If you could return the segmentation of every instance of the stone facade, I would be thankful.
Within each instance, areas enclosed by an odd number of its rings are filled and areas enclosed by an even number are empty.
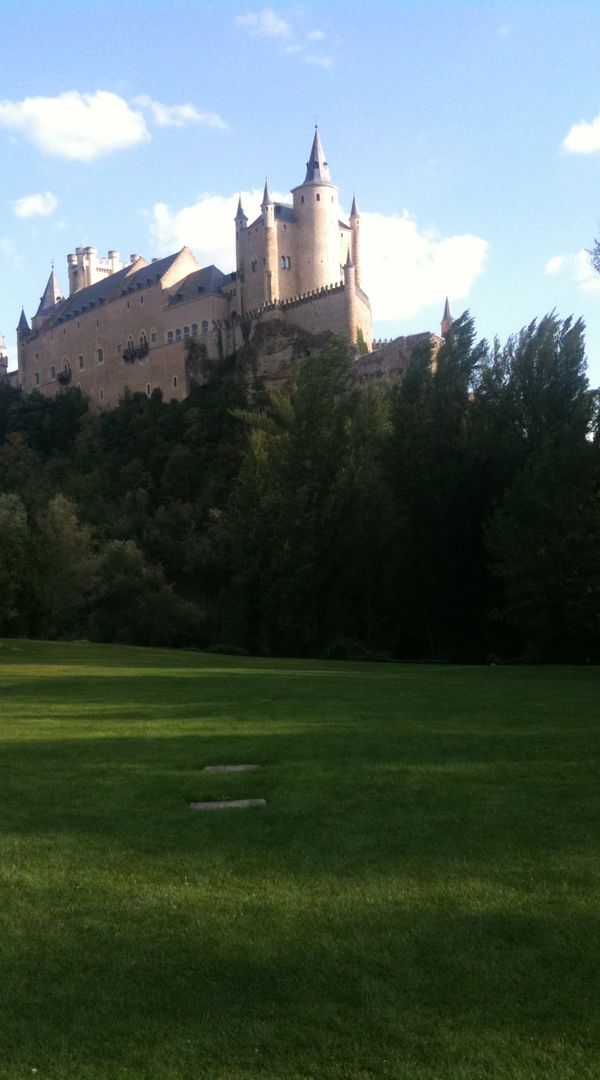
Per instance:
[[[166,398],[183,399],[191,390],[184,343],[189,337],[203,344],[207,359],[218,359],[244,347],[253,337],[264,338],[263,325],[275,321],[301,336],[344,332],[353,344],[359,341],[371,348],[372,328],[369,300],[360,286],[360,216],[354,199],[349,222],[340,217],[337,187],[333,184],[320,138],[316,131],[303,183],[292,190],[292,205],[272,201],[267,183],[259,217],[249,224],[240,201],[235,220],[236,242],[236,271],[226,274],[214,266],[201,268],[188,248],[160,260],[147,261],[136,254],[123,264],[117,251],[110,251],[104,260],[93,247],[79,248],[67,257],[69,292],[65,297],[53,269],[30,327],[23,311],[18,328],[19,381],[25,390],[53,394],[66,385],[77,385],[98,408],[114,406],[125,391],[150,393],[158,387]],[[269,379],[269,369],[258,358],[258,373]]]

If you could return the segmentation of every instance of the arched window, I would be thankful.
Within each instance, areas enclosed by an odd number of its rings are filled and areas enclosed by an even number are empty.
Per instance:
[[[132,350],[135,348],[135,343],[133,338],[131,334],[129,334],[127,340],[127,349]]]
[[[157,335],[156,330],[152,327],[150,334],[150,340],[152,344],[156,344],[157,339]]]
[[[104,352],[102,347],[98,347],[96,350],[96,363],[101,365],[104,361]]]
[[[184,337],[186,337],[186,338],[190,336],[190,327],[188,326],[184,326],[183,333]]]
[[[147,336],[145,330],[141,330],[140,333],[140,345],[143,346],[147,346],[148,344]]]
[[[168,331],[167,336],[167,343],[172,343],[174,338],[173,333],[173,331]]]
[[[39,371],[35,371],[34,374],[34,380],[35,386],[39,386],[40,384],[40,375]]]
[[[70,369],[70,358],[65,356],[64,361],[64,371],[69,373]]]
[[[203,332],[207,332],[209,328],[209,325],[208,320],[203,320],[201,326],[202,326],[202,330]]]
[[[176,340],[181,340],[182,332],[181,333],[181,328],[176,328],[175,335]]]
[[[196,336],[198,333],[198,325],[197,323],[193,323],[191,327],[191,330],[192,336]]]

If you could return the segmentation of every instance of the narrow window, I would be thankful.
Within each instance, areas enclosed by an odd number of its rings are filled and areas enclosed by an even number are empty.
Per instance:
[[[50,369],[50,376],[52,380],[55,380],[56,376],[56,369],[54,365]]]
[[[176,340],[180,340],[182,335],[181,332],[181,328],[176,328],[175,335]]]
[[[320,195],[318,192],[316,195],[316,200],[317,202],[320,201]]]
[[[201,326],[202,326],[202,330],[203,332],[207,332],[209,328],[209,325],[207,320],[203,320]]]
[[[173,332],[172,331],[168,331],[167,336],[167,343],[172,343],[174,338]]]
[[[84,357],[83,355],[79,355],[78,360],[78,366],[80,370],[84,369]]]
[[[40,386],[40,374],[37,370],[34,374],[34,381],[36,386]]]
[[[128,299],[127,304],[127,308],[131,307],[130,306],[130,302]]]
[[[155,329],[152,329],[150,335],[150,340],[152,344],[155,344],[157,340],[157,336],[156,331]]]
[[[102,347],[98,347],[96,350],[96,360],[97,364],[102,364],[104,361],[104,353]]]
[[[173,376],[173,387],[176,389],[178,386],[178,378],[175,374],[175,376]]]
[[[122,347],[120,343],[116,345],[117,356],[118,355],[120,356],[122,352]]]
[[[148,344],[146,333],[143,329],[140,333],[140,345],[146,347]]]
[[[148,397],[151,395],[151,385],[148,383],[146,387],[146,393]]]
[[[100,401],[104,399],[104,392],[102,388],[101,388],[99,392]]]
[[[188,326],[184,326],[183,334],[185,338],[190,336],[190,327]]]
[[[301,199],[301,203],[304,204],[304,197],[302,194]]]
[[[143,294],[140,298],[140,304],[142,304],[144,303],[144,299]]]
[[[192,336],[196,336],[198,333],[198,325],[197,323],[193,323],[191,328]]]

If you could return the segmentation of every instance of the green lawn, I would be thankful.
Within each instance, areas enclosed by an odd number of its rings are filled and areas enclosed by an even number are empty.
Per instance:
[[[267,1080],[352,1080],[393,1077],[409,1080],[596,1080],[600,1075],[600,932],[599,788],[600,670],[576,668],[453,668],[240,659],[156,650],[6,641],[0,649],[0,1077],[46,1080]],[[205,814],[190,811],[190,800],[265,796],[268,808]],[[204,776],[205,763],[258,762],[257,773]]]

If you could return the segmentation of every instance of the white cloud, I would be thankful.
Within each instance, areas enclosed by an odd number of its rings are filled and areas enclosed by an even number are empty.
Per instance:
[[[547,274],[554,275],[560,272],[566,261],[566,256],[562,255],[558,255],[551,258],[545,265],[544,269]]]
[[[325,39],[325,33],[321,30],[315,30],[308,32],[306,36],[309,41],[321,41]]]
[[[544,268],[546,273],[551,274],[561,273],[567,276],[579,289],[585,295],[600,295],[600,276],[593,268],[588,250],[582,249],[575,253],[568,255],[556,255],[546,263]]]
[[[600,114],[590,122],[583,120],[578,123],[573,124],[563,142],[562,146],[569,153],[586,155],[600,152]]]
[[[332,68],[332,62],[329,56],[312,54],[307,54],[305,58],[306,62],[314,66],[318,66],[327,69]]]
[[[19,218],[28,218],[36,216],[48,216],[52,214],[57,207],[58,203],[56,196],[50,192],[38,193],[22,197],[16,200],[13,205],[14,214]]]
[[[428,305],[441,302],[447,292],[453,300],[467,297],[475,279],[482,271],[488,244],[483,239],[469,234],[445,238],[434,237],[419,232],[415,220],[406,213],[399,217],[365,212],[361,217],[362,259],[362,283],[371,300],[374,320],[410,318]],[[226,273],[235,266],[235,242],[234,219],[238,202],[238,194],[227,197],[205,194],[192,205],[175,210],[163,202],[155,204],[150,221],[150,230],[156,256],[164,255],[189,245],[203,265],[214,263]],[[259,215],[263,189],[242,192],[242,204],[250,222]],[[287,202],[287,196],[273,192],[273,199]]]
[[[259,12],[253,12],[235,17],[235,24],[249,33],[252,37],[286,38],[292,36],[292,30],[290,24],[272,9],[266,8]]]
[[[475,280],[483,270],[488,245],[482,238],[469,234],[443,238],[420,232],[414,219],[406,211],[400,216],[388,216],[376,213],[361,213],[362,267],[362,283],[370,298],[374,320],[386,320],[412,317],[425,307],[440,302],[447,293],[454,301],[467,297]]]
[[[0,126],[19,131],[44,153],[79,161],[90,161],[117,150],[129,148],[149,138],[143,114],[132,109],[124,99],[111,92],[97,91],[93,94],[86,94],[75,91],[67,91],[55,97],[31,97],[19,102],[0,101]]]
[[[211,112],[200,110],[193,104],[187,104],[168,106],[153,100],[147,95],[140,95],[134,99],[134,104],[143,108],[147,108],[158,126],[164,126],[183,127],[189,124],[194,124],[215,129],[226,129],[228,125],[219,114]]]

